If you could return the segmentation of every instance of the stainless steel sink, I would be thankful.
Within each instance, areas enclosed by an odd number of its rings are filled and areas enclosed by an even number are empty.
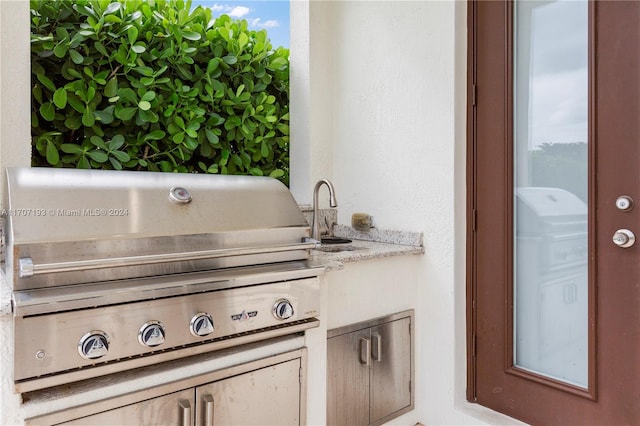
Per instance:
[[[327,252],[334,252],[351,251],[360,250],[360,247],[356,247],[351,244],[353,240],[343,238],[335,237],[322,237],[320,246],[316,250]]]
[[[343,238],[335,237],[325,237],[321,238],[321,244],[324,245],[345,244],[353,243],[352,242],[352,240]]]

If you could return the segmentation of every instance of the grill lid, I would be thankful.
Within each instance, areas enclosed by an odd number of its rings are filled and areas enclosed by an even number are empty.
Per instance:
[[[15,168],[7,170],[7,187],[5,193],[7,260],[7,273],[14,282],[14,289],[34,288],[144,276],[304,259],[313,244],[302,242],[309,234],[309,226],[288,189],[280,181],[265,177],[234,176],[40,168]]]

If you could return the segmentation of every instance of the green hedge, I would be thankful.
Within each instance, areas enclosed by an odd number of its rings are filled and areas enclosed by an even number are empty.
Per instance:
[[[31,1],[32,119],[33,166],[41,166],[235,174],[271,175],[289,184],[289,126],[288,101],[289,73],[288,48],[272,48],[266,32],[249,30],[246,20],[231,20],[226,14],[214,19],[209,8],[198,7],[191,11],[191,2],[178,0],[159,1],[61,0],[63,1]]]

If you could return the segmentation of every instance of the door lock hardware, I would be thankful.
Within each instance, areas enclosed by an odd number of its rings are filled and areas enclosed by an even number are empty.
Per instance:
[[[618,246],[622,248],[628,248],[634,245],[635,241],[635,236],[633,232],[627,229],[618,229],[614,234],[612,239],[614,243]]]
[[[633,199],[630,197],[626,195],[622,195],[617,198],[615,204],[616,202],[616,207],[620,210],[624,211],[628,211],[632,209],[633,207]]]

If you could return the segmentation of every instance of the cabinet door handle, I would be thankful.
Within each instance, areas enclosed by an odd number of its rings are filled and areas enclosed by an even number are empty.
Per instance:
[[[180,400],[178,403],[180,412],[179,417],[180,415],[180,426],[190,426],[192,423],[191,418],[191,403],[187,400]]]
[[[207,394],[202,397],[204,404],[204,417],[203,426],[214,426],[214,400],[212,395]]]
[[[370,340],[367,338],[361,337],[359,341],[359,359],[360,363],[366,366],[370,366],[370,359],[371,349]]]
[[[372,350],[372,357],[374,361],[381,362],[382,360],[382,336],[378,333],[373,333]]]

